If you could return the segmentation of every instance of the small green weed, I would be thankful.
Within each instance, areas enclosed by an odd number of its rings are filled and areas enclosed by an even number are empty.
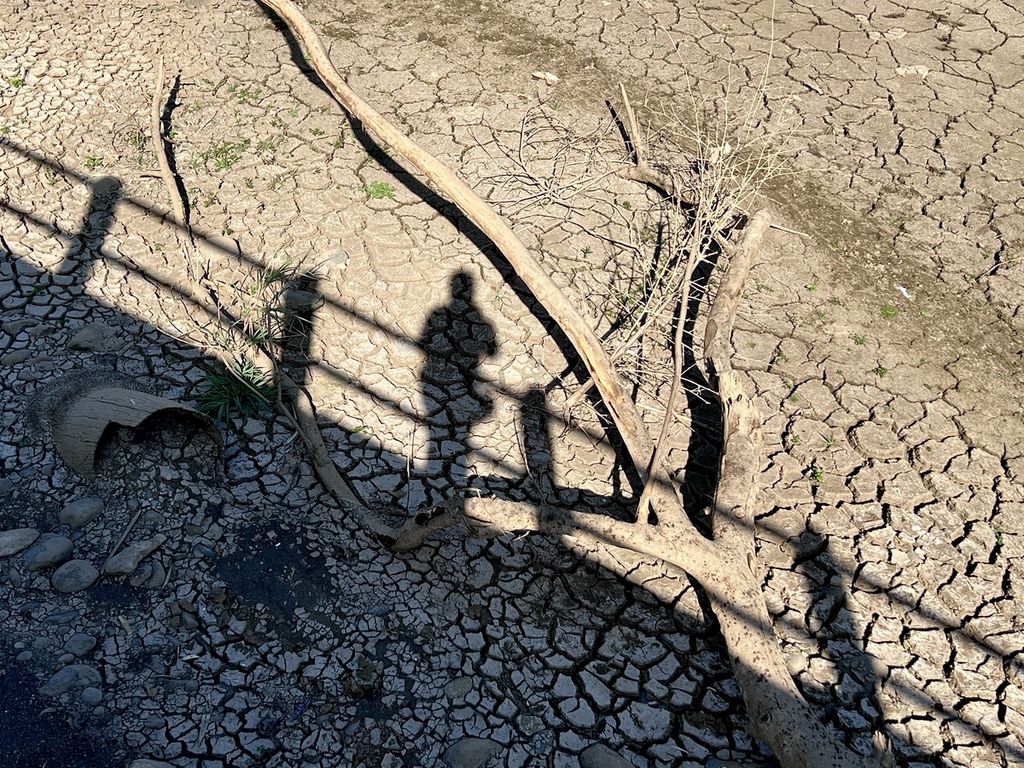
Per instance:
[[[86,156],[83,164],[86,169],[91,171],[97,169],[103,164],[103,158],[91,154]]]
[[[883,378],[890,370],[880,365],[871,371],[876,374],[879,378]]]
[[[395,199],[396,193],[394,188],[389,183],[380,181],[374,181],[362,188],[362,191],[371,199]]]
[[[246,416],[255,412],[274,396],[274,386],[268,375],[249,360],[234,365],[234,370],[221,373],[211,373],[207,375],[204,389],[196,399],[198,409],[225,424],[233,415]]]
[[[225,141],[207,150],[201,157],[204,162],[212,163],[215,170],[222,171],[232,168],[240,159],[251,143],[248,139],[237,142]]]
[[[257,89],[247,87],[240,84],[233,84],[228,87],[228,93],[232,95],[238,103],[245,105],[257,103],[261,95]]]
[[[25,84],[25,79],[22,77],[11,77],[6,79],[7,84],[14,88],[22,88]]]
[[[880,309],[880,313],[883,318],[888,320],[895,319],[899,314],[899,309],[893,305],[883,305]]]
[[[862,334],[856,334],[852,336],[854,343],[858,346],[865,346],[867,341],[867,336]]]
[[[280,135],[267,139],[262,140],[256,144],[256,151],[259,153],[272,152],[279,148],[286,138],[284,134],[280,134]]]

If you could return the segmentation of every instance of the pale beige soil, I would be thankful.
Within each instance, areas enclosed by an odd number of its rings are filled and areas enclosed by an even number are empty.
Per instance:
[[[146,128],[157,55],[181,78],[171,115],[175,155],[199,233],[220,239],[213,275],[227,286],[277,257],[320,266],[312,338],[301,356],[334,459],[373,506],[402,514],[465,491],[621,510],[633,496],[604,433],[585,408],[567,423],[561,406],[577,385],[551,386],[569,363],[530,297],[520,293],[491,249],[470,237],[455,211],[393,165],[341,115],[258,4],[241,0],[0,3],[0,530],[29,527],[70,537],[77,557],[99,564],[141,506],[132,541],[161,531],[170,537],[137,585],[105,576],[86,591],[61,595],[18,554],[0,561],[0,689],[25,692],[0,712],[0,735],[24,739],[0,755],[0,766],[122,765],[143,756],[181,766],[432,766],[464,736],[493,740],[496,765],[576,767],[585,748],[602,742],[634,766],[773,765],[764,748],[745,735],[743,707],[720,642],[691,585],[639,569],[629,584],[545,541],[512,535],[484,543],[454,531],[410,556],[393,557],[321,489],[287,423],[265,411],[226,426],[223,467],[211,461],[212,446],[175,435],[115,443],[91,486],[69,472],[28,414],[68,371],[103,368],[168,397],[194,398],[213,363],[175,337],[190,329],[164,279],[185,270]],[[759,535],[766,594],[801,688],[860,750],[874,727],[886,732],[902,765],[1011,766],[1024,763],[1024,391],[1022,387],[1024,107],[1024,17],[1008,3],[832,2],[777,4],[769,104],[794,108],[806,146],[766,201],[779,222],[808,236],[773,230],[747,290],[734,343],[764,418],[768,447]],[[563,123],[584,130],[600,124],[621,80],[655,114],[683,100],[688,76],[709,90],[729,77],[756,83],[772,38],[768,2],[384,2],[304,4],[353,88],[483,191],[510,166],[498,147],[514,145],[524,113],[539,100]],[[580,229],[615,233],[606,206],[636,211],[651,203],[644,191],[616,179],[575,222],[520,216],[524,236],[568,291],[592,292],[608,280],[579,266],[615,261],[616,249]],[[70,661],[62,646],[76,630],[99,641],[78,661],[101,674],[99,703],[73,689],[54,699],[33,693]],[[105,500],[104,516],[72,533],[56,517],[64,503],[93,493]],[[94,320],[110,326],[113,340],[91,349],[69,349],[74,334]],[[395,199],[368,199],[374,181],[391,185]],[[558,85],[541,86],[534,70],[555,72]]]

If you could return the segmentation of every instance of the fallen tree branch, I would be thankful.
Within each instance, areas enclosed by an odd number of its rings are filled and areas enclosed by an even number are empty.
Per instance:
[[[729,378],[730,367],[715,368],[719,379],[726,373],[723,402],[734,416],[722,455],[722,471],[736,474],[720,487],[715,504],[737,516],[719,526],[725,540],[716,543],[702,537],[685,517],[643,526],[544,506],[525,512],[489,499],[487,504],[466,499],[462,519],[480,528],[508,530],[508,526],[562,536],[594,536],[658,558],[698,579],[712,600],[754,731],[769,744],[785,768],[865,768],[879,764],[876,759],[862,757],[851,751],[800,694],[788,672],[754,568],[749,542],[753,536],[753,504],[761,458],[761,442],[756,438],[745,445],[738,414],[754,419],[757,414],[737,379]],[[320,40],[297,6],[289,0],[260,0],[279,15],[297,39],[314,71],[342,106],[384,145],[420,174],[434,191],[453,203],[496,245],[519,277],[573,345],[594,381],[638,472],[645,478],[655,447],[634,402],[626,397],[618,376],[595,334],[596,322],[582,314],[556,286],[507,224],[449,168],[421,148],[362,100],[348,86],[330,60]],[[736,251],[747,254],[745,271],[741,260],[738,269],[744,279],[769,221],[767,214],[756,214]],[[737,303],[728,291],[711,314],[724,340],[730,336]],[[412,541],[411,527],[452,522],[443,517],[456,511],[450,510],[403,527],[396,538]],[[678,504],[671,489],[658,483],[656,504]],[[730,526],[748,526],[742,548],[737,546],[739,537],[725,530]]]
[[[452,170],[404,134],[350,89],[331,61],[318,35],[292,0],[259,0],[283,20],[299,43],[311,67],[341,106],[391,152],[405,159],[407,165],[420,174],[434,191],[457,206],[474,225],[495,245],[518,276],[570,341],[593,380],[630,456],[631,462],[644,481],[655,446],[635,405],[626,395],[620,378],[594,331],[598,326],[595,318],[586,315],[562,292],[504,220]],[[662,504],[676,505],[676,500],[672,494],[659,493],[655,501]]]
[[[657,170],[651,166],[647,157],[647,144],[641,131],[624,85],[620,83],[619,88],[626,120],[624,126],[628,141],[632,149],[635,165],[618,169],[618,175],[623,178],[639,182],[655,188],[663,193],[684,203],[694,202],[692,193],[680,184],[675,177]]]

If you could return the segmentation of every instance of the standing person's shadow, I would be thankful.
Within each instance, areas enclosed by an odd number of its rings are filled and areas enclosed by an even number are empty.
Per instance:
[[[450,279],[450,299],[430,313],[418,342],[426,357],[421,374],[420,391],[421,412],[429,431],[426,466],[419,473],[424,483],[424,500],[427,506],[437,506],[462,497],[470,481],[471,451],[469,440],[472,428],[491,413],[494,403],[493,395],[482,386],[478,369],[482,362],[496,353],[497,341],[494,329],[480,313],[474,301],[473,277],[463,269]]]

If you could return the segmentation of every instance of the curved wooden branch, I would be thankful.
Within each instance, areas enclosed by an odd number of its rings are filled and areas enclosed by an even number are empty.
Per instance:
[[[684,203],[694,203],[692,193],[681,186],[673,176],[657,170],[650,164],[647,154],[648,147],[630,102],[624,85],[620,83],[619,89],[626,120],[624,124],[628,141],[631,146],[635,164],[618,170],[618,176],[655,188],[666,195]]]
[[[695,576],[710,594],[755,731],[768,742],[786,768],[868,768],[878,762],[852,753],[801,697],[787,669],[746,546],[740,549],[732,545],[733,533],[724,532],[726,541],[713,543],[701,537],[685,518],[653,526],[638,526],[604,518],[606,522],[578,519],[578,513],[543,508],[530,512],[499,506],[485,516],[479,501],[466,500],[465,518],[477,525],[541,531],[562,536],[597,536],[658,558]],[[317,34],[291,0],[259,0],[278,14],[300,43],[311,66],[338,102],[389,150],[405,159],[406,165],[419,173],[433,190],[456,205],[494,243],[523,282],[568,337],[594,381],[639,473],[645,478],[654,443],[594,332],[595,319],[584,316],[562,293],[502,218],[451,170],[408,138],[353,92],[331,62]],[[748,472],[750,465],[760,469],[760,443],[755,441],[744,453],[736,438],[723,456],[723,471],[734,471],[732,462],[743,472],[719,493],[718,502],[750,510],[755,486]],[[727,290],[719,311],[711,311],[718,329],[730,329],[737,302]],[[730,379],[723,394],[734,411],[747,401],[738,382]],[[750,264],[764,228],[760,222],[747,239]],[[658,504],[673,495],[659,484]]]
[[[761,468],[764,441],[760,415],[744,389],[731,363],[731,340],[739,299],[764,235],[771,223],[771,217],[763,210],[754,214],[747,223],[735,248],[729,249],[729,265],[709,312],[704,339],[704,356],[708,371],[708,380],[718,392],[723,412],[723,445],[714,507],[713,530],[715,541],[733,549],[744,552],[750,561],[753,557],[754,531],[754,507]]]
[[[453,171],[404,134],[350,89],[342,76],[332,63],[319,37],[297,6],[290,0],[258,0],[270,8],[285,22],[300,45],[314,71],[341,106],[391,152],[405,159],[405,165],[423,177],[430,188],[457,206],[474,225],[493,242],[517,275],[569,339],[592,378],[638,472],[645,479],[654,445],[634,403],[626,395],[621,381],[594,331],[598,326],[596,319],[585,315],[565,296],[506,222]],[[674,498],[661,496],[662,503],[676,503]]]
[[[270,354],[260,347],[250,345],[250,350],[256,359],[256,364],[265,372],[276,377],[281,396],[276,404],[278,411],[289,421],[299,434],[309,454],[315,472],[329,492],[346,508],[365,509],[363,504],[334,464],[318,427],[312,400],[308,393],[279,368]],[[172,168],[163,134],[161,120],[164,73],[163,56],[158,61],[154,93],[151,103],[150,124],[152,139],[162,179],[174,213],[187,236],[183,246],[191,282],[176,276],[165,279],[189,303],[202,308],[211,321],[218,322],[223,316],[222,307],[205,292],[201,291],[192,266],[192,257],[196,249],[195,239],[187,217],[185,201]],[[221,348],[207,348],[234,373],[234,362]],[[238,379],[251,389],[252,385],[244,379]]]

